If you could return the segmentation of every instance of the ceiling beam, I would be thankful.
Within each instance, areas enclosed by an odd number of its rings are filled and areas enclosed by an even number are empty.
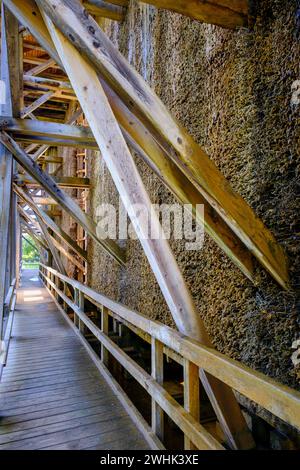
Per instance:
[[[20,23],[28,29],[42,47],[47,51],[47,46],[51,40],[49,34],[47,30],[44,26],[44,22],[34,0],[18,1],[20,0],[3,0],[3,2],[19,21]],[[52,58],[56,64],[61,65],[58,55],[54,49]],[[44,60],[43,63],[48,62],[48,60]],[[40,61],[37,63],[41,63]]]
[[[90,189],[90,179],[88,178],[75,177],[61,176],[54,176],[50,175],[58,186],[62,188],[79,189]],[[41,186],[35,179],[20,173],[13,179],[17,182],[25,183],[28,188],[36,188],[37,186]]]
[[[248,26],[248,0],[212,0],[208,1],[194,0],[139,0],[145,3],[150,4],[160,8],[170,10],[184,15],[205,23],[216,25],[230,29],[234,29]]]
[[[101,17],[106,18],[117,21],[123,21],[125,14],[125,9],[119,6],[110,4],[108,2],[100,0],[92,0],[88,1],[83,1],[82,4],[90,14]]]
[[[76,126],[65,124],[61,124],[53,122],[47,122],[39,120],[23,119],[15,119],[4,116],[0,118],[0,128],[13,135],[16,136],[16,140],[25,141],[35,140],[39,142],[43,142],[47,141],[54,146],[56,141],[60,145],[63,143],[70,146],[75,146],[98,149],[98,147],[92,134],[89,128],[81,126]]]

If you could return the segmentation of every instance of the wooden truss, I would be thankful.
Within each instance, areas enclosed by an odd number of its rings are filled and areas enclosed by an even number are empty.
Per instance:
[[[56,173],[64,157],[50,152],[53,147],[71,147],[80,150],[91,149],[100,151],[135,228],[143,248],[180,333],[200,341],[204,346],[213,347],[167,241],[160,239],[148,239],[145,235],[146,228],[131,207],[140,203],[147,209],[158,233],[161,229],[158,218],[153,220],[150,198],[146,191],[132,156],[132,149],[143,159],[182,204],[192,204],[194,218],[204,223],[206,231],[246,276],[253,281],[253,255],[283,288],[288,288],[287,264],[282,248],[247,203],[237,194],[207,155],[170,113],[151,89],[113,45],[101,29],[95,18],[101,17],[122,20],[128,2],[124,0],[81,2],[77,0],[3,0],[2,17],[2,56],[8,65],[5,80],[13,98],[17,96],[17,105],[1,109],[0,121],[0,157],[1,169],[0,192],[0,242],[3,255],[0,265],[0,306],[3,305],[8,254],[7,244],[9,223],[16,215],[11,215],[12,209],[20,214],[21,222],[43,250],[49,250],[59,272],[65,275],[65,266],[61,257],[68,259],[83,275],[86,271],[87,251],[81,243],[88,235],[94,240],[122,266],[126,265],[124,253],[117,243],[100,236],[92,217],[61,188],[88,190],[89,181],[83,174],[72,177],[59,177]],[[201,379],[217,415],[230,447],[246,449],[253,447],[253,441],[232,390],[219,380],[201,370]],[[248,4],[246,0],[228,0],[180,2],[162,1],[144,2],[182,13],[202,21],[231,28],[248,25]],[[75,242],[40,205],[48,205],[52,214],[54,203],[65,211],[81,226],[81,239]],[[23,36],[23,50],[39,52],[36,56],[24,53],[24,66],[35,65],[31,70],[14,70],[14,63],[20,63],[20,53],[15,47],[17,19],[25,29]],[[88,125],[74,125],[84,112]],[[205,206],[205,217],[196,209],[197,203]],[[159,429],[160,410],[157,406],[154,411]],[[190,377],[194,374],[192,368],[184,372]],[[6,19],[12,22],[7,27],[4,23]],[[16,74],[21,83],[12,79]],[[19,94],[22,87],[22,100]]]

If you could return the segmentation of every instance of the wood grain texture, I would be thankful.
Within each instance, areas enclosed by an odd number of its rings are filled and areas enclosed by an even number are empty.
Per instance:
[[[146,0],[148,1],[143,0],[143,3],[147,3],[157,7],[174,11],[198,20],[202,22],[221,26],[225,28],[232,29],[249,25],[248,24],[248,0],[213,0],[209,1],[197,0]]]
[[[59,0],[46,1],[37,0],[37,2],[65,37],[71,38],[73,46],[84,56],[89,60],[93,67],[118,95],[126,105],[142,122],[169,156],[173,163],[178,166],[206,200],[282,287],[287,288],[289,283],[287,263],[282,247],[277,243],[273,235],[264,225],[244,199],[232,189],[229,183],[206,153],[172,115],[150,87],[115,47],[91,16],[87,15],[85,11],[77,0],[63,2]]]
[[[19,292],[17,308],[7,366],[4,370],[0,390],[0,450],[9,449],[38,449],[43,447],[74,449],[92,448],[99,449],[109,449],[113,442],[113,448],[128,449],[145,449],[149,448],[139,431],[135,427],[124,408],[113,394],[93,363],[78,338],[59,313],[56,306],[38,279],[36,271],[24,271],[22,288]]]

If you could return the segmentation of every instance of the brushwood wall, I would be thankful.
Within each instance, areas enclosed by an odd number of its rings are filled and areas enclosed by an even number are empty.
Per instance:
[[[257,3],[256,22],[251,32],[245,29],[235,32],[209,25],[205,25],[177,14],[157,9],[133,0],[130,4],[124,23],[105,21],[104,28],[114,43],[151,86],[174,115],[206,151],[237,192],[242,195],[273,233],[286,252],[289,262],[291,289],[285,293],[257,264],[255,268],[255,285],[247,280],[207,235],[201,251],[186,251],[182,241],[171,241],[171,246],[216,349],[291,386],[299,388],[300,371],[291,361],[293,340],[300,339],[299,260],[300,225],[299,220],[299,121],[300,105],[295,94],[296,81],[300,79],[300,1],[285,1],[263,0]],[[94,242],[89,240],[89,285],[154,319],[173,325],[172,319],[139,242],[133,239],[123,242],[127,258],[127,268],[119,268]],[[92,181],[91,200],[91,214],[97,221],[97,207],[102,203],[118,204],[118,196],[111,178],[99,154],[94,154],[91,159],[90,176]],[[153,203],[174,203],[174,198],[147,166],[135,156],[135,161]]]

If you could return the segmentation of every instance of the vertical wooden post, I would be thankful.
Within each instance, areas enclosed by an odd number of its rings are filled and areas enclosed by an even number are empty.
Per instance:
[[[199,370],[198,366],[188,360],[184,360],[184,407],[191,415],[194,418],[198,421],[200,420],[200,408],[199,395],[200,391]],[[185,436],[184,443],[184,450],[197,450],[193,443]]]
[[[109,329],[109,320],[108,309],[104,306],[102,306],[101,313],[101,330],[104,334],[108,335]],[[101,343],[101,359],[104,365],[107,366],[108,364],[108,360],[109,354],[106,348]]]
[[[85,299],[84,295],[82,291],[79,291],[79,296],[78,305],[81,311],[82,310],[84,313],[85,305]],[[78,322],[78,326],[80,331],[84,336],[85,329],[84,324],[79,317]]]
[[[163,363],[164,359],[163,352],[163,344],[159,341],[152,337],[151,344],[151,355],[152,377],[161,385],[163,385],[164,375],[164,370]],[[160,440],[163,440],[164,434],[164,413],[160,406],[156,402],[152,397],[152,429],[154,433],[158,436]]]
[[[55,281],[53,273],[50,273],[50,278],[53,284]],[[55,290],[53,286],[50,287],[50,288],[53,294],[55,294]]]
[[[51,289],[51,287],[49,281],[48,283],[48,279],[51,280],[51,275],[49,271],[47,269],[47,286],[50,291]]]
[[[1,81],[5,84],[4,103],[1,103],[0,112],[0,116],[11,116],[18,117],[20,106],[19,95],[20,97],[19,76],[19,61],[20,59],[19,46],[18,21],[2,3],[1,8]],[[4,302],[8,286],[11,284],[11,258],[9,257],[12,250],[10,232],[9,228],[12,226],[11,211],[12,178],[13,172],[13,158],[10,152],[9,153],[1,143],[0,148],[0,351],[2,342],[3,332]]]
[[[67,295],[67,287],[66,282],[63,281],[63,292],[66,297]],[[63,304],[63,308],[66,313],[67,311],[67,304],[64,300]]]
[[[79,303],[79,291],[76,287],[74,290],[74,302],[78,307]],[[78,322],[77,321],[78,319],[76,314],[74,311],[74,318],[73,320],[75,325],[78,326]]]
[[[16,288],[19,288],[20,278],[20,272],[21,252],[21,233],[20,218],[19,213],[16,209],[16,256],[15,260],[16,272]]]

